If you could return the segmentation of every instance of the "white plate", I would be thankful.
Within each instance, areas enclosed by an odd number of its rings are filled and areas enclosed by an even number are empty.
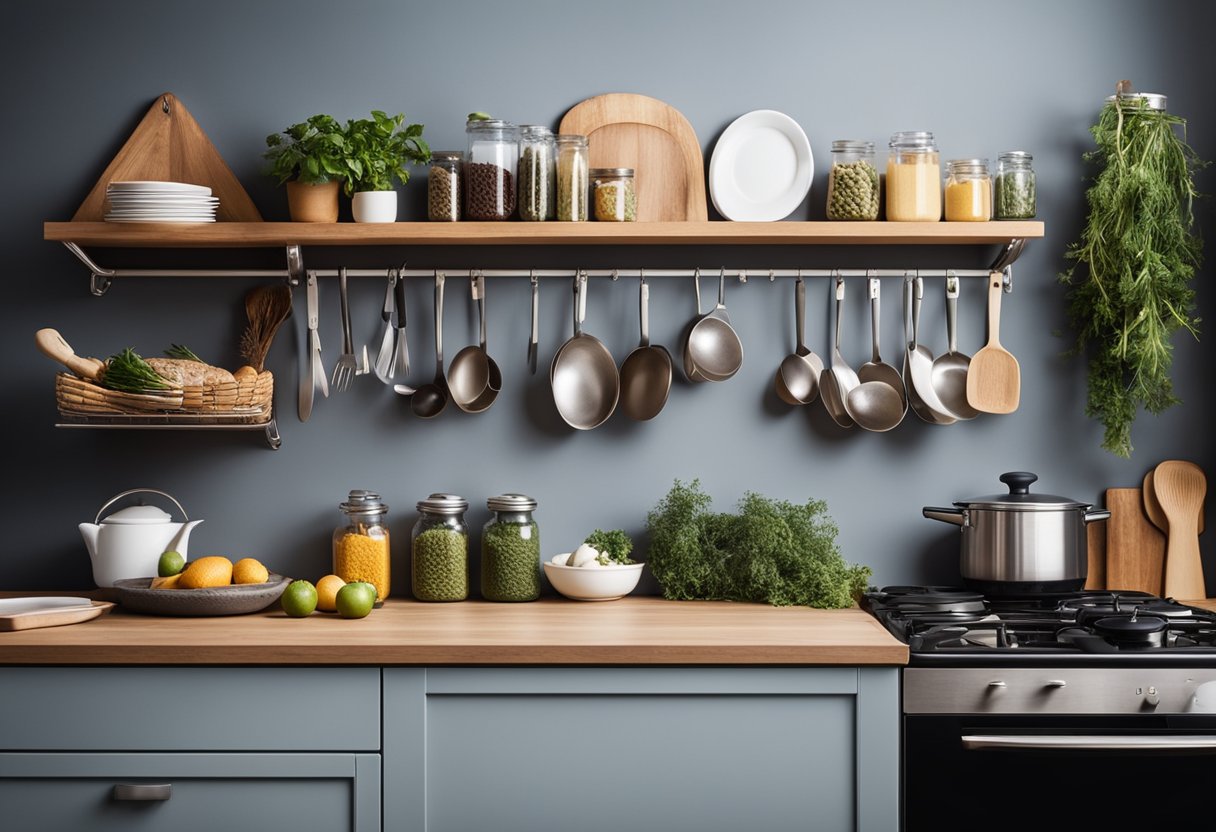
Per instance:
[[[810,189],[813,176],[813,157],[810,144],[804,131],[792,118],[775,110],[756,110],[739,117],[729,125],[717,142],[711,158],[709,173],[710,194],[715,207],[722,216],[732,221],[777,221],[789,216],[805,198]]]
[[[181,217],[169,216],[147,217],[114,217],[107,215],[104,221],[111,222],[144,223],[211,223],[216,222],[216,218]]]
[[[168,181],[111,181],[107,186],[107,190],[128,191],[141,191],[174,192],[210,195],[212,191],[209,187],[187,183],[183,183]]]
[[[218,198],[199,195],[177,195],[173,194],[155,195],[134,195],[111,193],[105,198],[116,204],[142,204],[146,203],[159,204],[187,204],[210,205],[218,204]]]
[[[109,213],[114,214],[129,214],[136,215],[140,214],[197,215],[208,215],[216,213],[213,208],[203,208],[181,207],[171,208],[166,207],[162,208],[112,208]]]

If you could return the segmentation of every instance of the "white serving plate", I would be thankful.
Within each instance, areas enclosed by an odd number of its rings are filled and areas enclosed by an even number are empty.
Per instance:
[[[814,170],[811,146],[804,131],[791,117],[775,110],[756,110],[743,115],[729,125],[717,142],[710,161],[709,180],[711,198],[715,207],[722,216],[732,221],[777,221],[789,216],[805,198],[810,189]]]
[[[111,222],[142,223],[212,223],[216,221],[215,217],[207,218],[166,216],[150,217],[112,217],[107,215],[104,221]]]
[[[187,183],[167,181],[158,181],[140,180],[138,181],[113,181],[107,184],[107,190],[124,191],[147,191],[192,193],[210,195],[212,191],[209,187]]]

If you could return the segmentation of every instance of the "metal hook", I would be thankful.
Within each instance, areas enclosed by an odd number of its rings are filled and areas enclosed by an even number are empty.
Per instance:
[[[645,270],[640,268],[639,273],[641,284],[643,286],[647,285],[646,284]]]
[[[532,286],[537,286],[539,281],[538,277],[535,273],[535,269],[529,269],[529,274],[530,282]]]
[[[1003,273],[1002,287],[1005,294],[1010,294],[1013,289],[1012,264],[1004,266]]]
[[[167,96],[162,96],[162,109],[165,114],[169,114],[171,111],[170,106],[167,99]]]
[[[611,279],[613,282],[617,282],[619,278],[619,270],[614,268],[611,273]]]
[[[768,271],[768,276],[770,284],[771,283],[775,282],[776,275],[774,270],[770,268]],[[801,270],[799,270],[799,275],[801,274]]]
[[[738,273],[738,279],[741,284],[746,284],[748,279],[746,269],[740,269]]]
[[[796,278],[796,284],[802,284],[803,280],[802,269],[797,269]],[[772,270],[770,268],[770,282],[774,282],[775,278]]]

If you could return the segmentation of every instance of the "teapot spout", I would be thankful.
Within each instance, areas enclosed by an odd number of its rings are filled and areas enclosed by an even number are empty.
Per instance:
[[[200,519],[183,523],[168,545],[166,546],[166,550],[176,550],[185,556],[188,544],[188,540],[190,533],[194,527],[204,521]]]
[[[86,547],[91,559],[97,558],[97,548],[98,534],[100,526],[94,523],[81,523],[78,527],[84,540]]]

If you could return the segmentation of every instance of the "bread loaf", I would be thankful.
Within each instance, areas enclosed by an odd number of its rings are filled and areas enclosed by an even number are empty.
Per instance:
[[[204,387],[222,384],[235,384],[235,379],[229,371],[200,362],[183,359],[159,358],[146,358],[148,364],[159,374],[170,379],[180,376],[180,384],[189,387]]]

